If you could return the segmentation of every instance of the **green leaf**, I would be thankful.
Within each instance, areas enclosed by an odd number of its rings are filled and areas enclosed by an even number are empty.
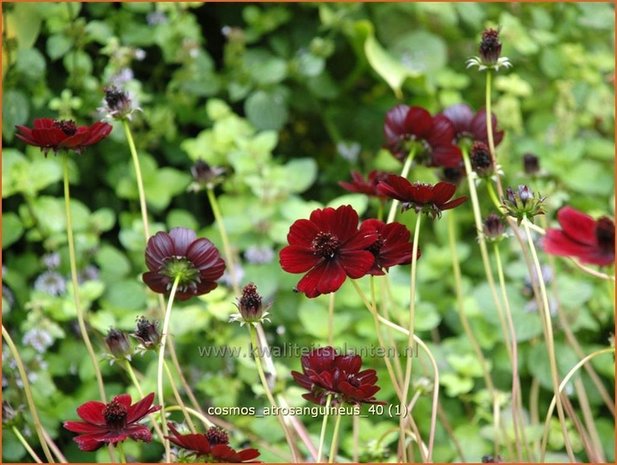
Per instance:
[[[244,107],[245,112],[248,119],[254,127],[260,130],[277,130],[281,129],[288,119],[288,114],[287,105],[284,98],[280,94],[269,93],[261,90],[251,94],[245,102]]]
[[[324,323],[328,320],[328,311],[325,302],[320,302],[315,299],[303,301],[298,311],[298,316],[304,330],[309,334],[315,337],[325,340],[328,334],[328,325]],[[348,328],[352,321],[351,315],[347,313],[343,313],[337,309],[334,314],[334,318],[333,333],[335,336],[343,333]],[[325,296],[318,300],[326,300]]]
[[[42,19],[41,14],[36,3],[15,3],[13,12],[9,17],[8,23],[13,26],[17,39],[18,49],[23,50],[32,49],[40,32]]]
[[[30,104],[28,99],[21,91],[9,89],[3,93],[3,136],[12,142],[15,131],[15,126],[24,124],[28,121]]]
[[[45,73],[46,65],[43,55],[37,49],[23,49],[18,51],[15,69],[21,74],[27,78],[34,80],[37,80],[43,77]]]
[[[2,247],[3,249],[7,248],[18,240],[22,236],[23,232],[23,227],[19,218],[15,213],[11,212],[7,212],[2,215]]]
[[[290,161],[284,166],[286,183],[289,189],[289,192],[298,193],[304,192],[307,189],[313,184],[317,176],[317,165],[314,159],[310,158],[303,158],[301,159],[295,159]]]
[[[69,38],[62,34],[54,34],[48,38],[46,46],[47,54],[53,61],[63,56],[71,49],[72,43]]]

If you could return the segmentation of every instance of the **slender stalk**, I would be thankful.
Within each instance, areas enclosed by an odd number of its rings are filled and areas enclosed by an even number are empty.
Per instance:
[[[37,463],[43,463],[42,461],[36,453],[28,443],[27,441],[18,429],[14,426],[12,426],[12,430],[15,435],[31,457]]]
[[[487,191],[492,202],[495,207],[499,212],[503,212],[503,207],[501,202],[499,200],[496,193],[492,183],[490,181],[486,183],[487,189]]]
[[[592,461],[602,463],[606,462],[606,460],[602,449],[602,445],[588,398],[585,392],[585,388],[580,378],[574,380],[575,388],[587,430],[588,430],[592,447],[597,458]]]
[[[165,314],[160,346],[158,357],[157,372],[157,385],[158,397],[161,408],[160,411],[160,416],[162,424],[162,430],[165,437],[168,433],[167,425],[166,421],[163,382],[163,372],[165,351],[169,329],[172,307],[178,287],[180,278],[178,275],[174,281],[169,295],[167,308]],[[165,449],[166,462],[171,462],[170,444],[168,439],[164,439],[163,442]]]
[[[462,446],[456,437],[453,430],[441,405],[437,405],[437,414],[442,424],[454,446],[458,455],[458,461],[463,462],[463,463],[467,461]]]
[[[493,166],[496,167],[497,166],[496,162],[495,151],[494,137],[492,127],[492,105],[491,98],[492,76],[493,72],[489,69],[486,73],[485,101],[486,111],[486,119],[487,135],[489,150],[491,157]],[[498,177],[498,185],[500,188],[500,182]],[[501,188],[500,193],[501,195]]]
[[[168,379],[170,383],[171,388],[177,403],[182,407],[186,407],[179,393],[175,383],[173,381],[173,376],[171,371],[166,361],[164,361],[164,368]],[[192,421],[191,417],[185,409],[183,413],[189,427],[191,433],[195,434],[196,432],[195,426]]]
[[[407,157],[401,172],[401,176],[407,178],[415,155],[415,148],[410,151]],[[391,223],[395,218],[396,214],[396,210],[399,204],[399,201],[394,199],[392,202],[387,219],[386,223]]]
[[[413,346],[413,339],[415,328],[415,311],[416,289],[417,257],[419,236],[421,225],[422,214],[418,213],[415,225],[412,249],[412,256],[410,276],[410,294],[408,336],[407,352]],[[413,350],[412,353],[407,353],[405,376],[402,389],[402,396],[401,409],[403,410],[407,404],[408,393],[411,381],[411,376],[413,357]],[[399,445],[404,439],[404,420],[401,415],[400,422],[400,427],[401,431]]]
[[[566,375],[559,385],[558,390],[553,397],[549,406],[543,432],[540,461],[544,461],[547,443],[550,430],[550,421],[556,404],[559,412],[559,401],[560,393],[564,390],[566,385],[579,369],[592,359],[600,355],[616,352],[614,346],[596,351],[588,355],[578,362]]]
[[[333,345],[334,318],[335,292],[331,292],[329,296],[328,301],[329,301],[328,306],[328,330],[327,337],[328,345],[331,346]]]
[[[45,429],[43,429],[43,435],[51,450],[56,457],[60,463],[68,463],[67,459],[66,458],[62,453],[58,447],[49,435]]]
[[[212,186],[206,189],[209,202],[222,240],[224,253],[225,255],[227,268],[229,271],[230,278],[235,294],[239,294],[240,290],[234,261],[227,232],[225,227],[220,209]]]
[[[540,425],[539,412],[539,403],[540,385],[538,379],[535,377],[533,377],[530,387],[529,394],[529,400],[530,422],[533,425]],[[540,450],[540,438],[536,438],[534,441],[534,454],[536,457],[539,456]],[[541,458],[539,461],[542,462]]]
[[[179,411],[183,412],[185,410],[193,416],[201,421],[206,429],[215,425],[204,415],[198,411],[189,407],[182,407],[178,405],[174,405],[172,406],[167,406],[166,409],[168,412],[175,411]]]
[[[261,360],[260,347],[255,329],[251,323],[247,325],[249,332],[251,344],[255,352],[254,357],[259,377],[267,397],[272,407],[277,409],[277,403],[272,393],[265,374]],[[297,464],[298,460],[298,456],[289,431],[282,415],[278,414],[277,417],[279,420],[289,446],[292,456],[292,461]]]
[[[80,303],[79,288],[77,273],[76,256],[75,246],[73,232],[72,218],[70,206],[70,196],[68,155],[64,155],[63,163],[64,181],[65,213],[66,217],[66,227],[68,244],[74,303],[80,331],[93,366],[101,400],[106,403],[106,397],[104,385],[98,361],[89,337],[86,326],[84,312]]]
[[[327,398],[326,403],[327,410],[323,417],[321,429],[318,449],[318,453],[316,463],[320,463],[322,458],[323,448],[325,436],[331,403],[332,394],[328,394]]]
[[[559,389],[559,377],[554,345],[554,340],[550,310],[545,284],[542,275],[542,271],[537,254],[530,229],[528,225],[529,220],[525,218],[522,223],[526,233],[529,247],[531,253],[539,283],[542,302],[542,317],[544,321],[545,331],[545,337],[549,360],[552,381],[555,396],[557,400],[557,407],[558,415],[564,437],[564,441],[569,458],[571,462],[576,461],[569,438],[565,421],[565,417]],[[542,456],[541,461],[544,461]]]
[[[128,120],[124,119],[122,123],[132,159],[136,178],[139,196],[140,207],[144,231],[146,242],[150,236],[148,215],[145,192],[140,163],[138,155],[132,134]]]
[[[120,459],[120,463],[124,463],[123,464],[127,463],[124,449],[123,444],[122,442],[118,442],[116,446],[119,453]]]
[[[352,441],[353,445],[352,456],[352,461],[358,464],[359,460],[359,451],[360,445],[359,447],[360,423],[360,417],[357,415],[352,415]]]
[[[331,444],[328,463],[334,463],[337,454],[340,426],[342,415],[338,414],[337,413],[336,417],[334,429]]]
[[[34,424],[40,443],[46,458],[50,463],[54,463],[54,460],[49,449],[43,433],[44,430],[33,398],[29,380],[20,355],[10,335],[3,324],[2,326],[2,337],[7,344],[12,355],[15,360],[20,378],[21,378],[26,399]]]

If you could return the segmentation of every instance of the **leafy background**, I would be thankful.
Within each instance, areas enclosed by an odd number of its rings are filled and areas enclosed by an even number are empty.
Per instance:
[[[59,273],[65,280],[69,273],[59,159],[26,146],[14,137],[14,126],[41,117],[71,116],[83,124],[99,119],[103,87],[113,82],[131,90],[141,108],[133,122],[155,231],[178,226],[191,227],[221,246],[205,194],[190,191],[192,163],[199,158],[226,167],[230,174],[217,192],[235,252],[241,260],[242,282],[253,281],[274,305],[267,331],[272,346],[325,344],[327,297],[310,300],[290,292],[299,277],[281,272],[276,258],[290,224],[320,206],[350,203],[366,217],[376,214],[376,206],[361,196],[346,194],[337,184],[351,169],[400,171],[400,164],[381,149],[384,113],[399,100],[436,111],[463,100],[475,108],[483,106],[484,76],[465,69],[465,59],[475,54],[480,31],[487,25],[501,26],[504,50],[515,66],[495,80],[495,110],[507,136],[497,152],[509,185],[525,181],[548,198],[547,218],[552,224],[556,209],[567,203],[595,215],[613,213],[614,101],[613,7],[609,4],[285,4],[111,3],[4,4],[2,170],[3,321],[19,345],[28,368],[43,422],[70,460],[89,461],[95,457],[79,451],[60,422],[75,417],[76,406],[97,396],[89,359],[84,357],[69,287],[55,296],[42,282],[47,270],[43,256],[60,253]],[[71,161],[71,184],[82,293],[97,347],[103,354],[103,336],[110,326],[131,330],[138,315],[155,316],[156,301],[141,282],[144,244],[133,170],[122,130],[117,126],[108,139]],[[461,330],[456,310],[445,219],[424,227],[419,275],[418,329],[437,356],[442,378],[441,404],[469,462],[492,450],[490,420],[479,364]],[[235,297],[228,286],[220,286],[215,292],[176,307],[171,323],[183,369],[203,406],[266,405],[250,358],[201,358],[197,346],[247,347],[247,331],[227,322]],[[509,364],[475,242],[470,207],[457,209],[466,306],[474,331],[490,361],[497,387],[507,392],[510,385]],[[558,260],[556,283],[563,310],[586,354],[605,345],[614,327],[611,295],[605,286]],[[539,318],[525,289],[526,271],[515,243],[505,246],[508,288],[518,332],[523,393],[526,405],[532,378],[540,383],[540,413],[544,413],[552,395]],[[348,285],[336,297],[335,344],[356,347],[375,344],[371,318]],[[396,447],[392,434],[379,447],[375,441],[398,421],[372,415],[361,419],[360,456],[366,460],[384,460],[383,450]],[[284,451],[284,441],[275,418],[229,417],[236,428],[234,443],[244,441],[251,432]],[[580,376],[587,390],[607,460],[614,460],[614,424],[585,372]],[[297,357],[278,358],[279,385],[292,405],[304,404],[288,373],[300,366]],[[18,406],[24,399],[5,347],[2,396]],[[134,392],[121,369],[101,360],[108,393]],[[408,280],[406,267],[392,271],[393,292],[404,322]],[[437,427],[435,461],[460,460],[443,427]],[[148,391],[153,391],[156,377],[152,355],[133,359]],[[557,349],[562,375],[579,360],[558,329]],[[29,460],[11,432],[4,430],[3,457],[5,461]],[[524,177],[521,159],[527,151],[540,156],[544,176],[531,180]],[[127,452],[142,461],[158,461],[160,445],[131,444]],[[414,414],[422,433],[427,434],[430,416],[429,394],[421,396]],[[593,363],[610,392],[614,392],[614,370],[610,356]],[[396,400],[380,359],[365,361],[379,370],[382,400]],[[351,420],[343,421],[342,453],[352,456]],[[559,433],[551,440],[552,460],[563,460]],[[413,177],[434,182],[437,173],[417,167]],[[320,419],[303,418],[312,434],[319,435]],[[277,455],[262,449],[263,460],[281,460]],[[431,373],[418,363],[416,377]],[[538,429],[528,426],[527,437],[537,437]],[[575,444],[580,458],[586,458],[580,444]],[[105,450],[96,458],[107,461]]]

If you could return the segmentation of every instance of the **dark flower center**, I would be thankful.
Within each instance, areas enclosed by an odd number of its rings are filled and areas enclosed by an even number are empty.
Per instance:
[[[472,148],[471,155],[471,163],[474,170],[480,174],[484,173],[489,170],[492,166],[492,160],[488,148],[485,144],[481,143],[475,143]]]
[[[185,257],[176,256],[167,258],[161,272],[170,278],[172,282],[178,279],[178,290],[184,290],[188,288],[195,288],[201,282],[199,271],[190,260]],[[171,290],[171,282],[169,286]]]
[[[448,167],[443,169],[443,177],[446,181],[457,184],[463,177],[464,173],[462,169],[457,167]]]
[[[354,375],[352,374],[353,375],[348,375],[347,380],[348,383],[357,388],[360,387],[361,383],[359,379]]]
[[[106,405],[103,411],[103,415],[105,419],[106,425],[109,429],[114,430],[119,430],[126,427],[127,411],[126,406],[116,401],[117,400],[113,400]]]
[[[599,245],[603,252],[610,253],[614,253],[615,245],[615,226],[613,222],[610,218],[606,217],[602,217],[598,219],[596,227],[596,237]]]
[[[65,135],[70,136],[74,135],[77,131],[77,127],[74,121],[70,120],[57,120],[59,121],[54,121],[53,126],[60,129]]]
[[[326,232],[319,232],[315,237],[312,242],[312,247],[314,254],[329,259],[334,258],[341,244],[338,238],[334,235],[330,233]]]
[[[126,103],[128,97],[127,97],[126,93],[121,90],[113,86],[105,89],[105,101],[110,109],[114,110],[118,108],[122,104]]]
[[[225,445],[229,443],[229,438],[227,434],[223,429],[219,427],[214,426],[209,428],[205,434],[207,438],[210,445],[213,446],[221,444],[225,444]]]
[[[378,232],[378,235],[376,241],[370,246],[369,246],[367,250],[371,252],[373,255],[378,256],[385,242],[382,237]]]

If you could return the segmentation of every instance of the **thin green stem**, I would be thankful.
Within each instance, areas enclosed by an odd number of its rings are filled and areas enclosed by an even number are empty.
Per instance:
[[[230,278],[235,294],[239,294],[240,291],[237,274],[236,276],[235,262],[233,257],[228,235],[224,223],[220,208],[212,187],[208,187],[206,191],[219,232],[223,245],[223,250],[225,255],[227,268],[229,272]]]
[[[317,463],[320,463],[322,458],[323,448],[325,436],[331,403],[332,394],[328,394],[327,398],[326,403],[327,410],[323,417],[318,448]]]
[[[270,403],[273,408],[277,408],[277,403],[272,393],[264,371],[260,351],[260,346],[257,335],[257,331],[251,323],[247,325],[249,332],[250,340],[254,353],[255,362],[260,380],[263,388]],[[297,464],[298,461],[297,452],[292,440],[290,433],[284,420],[280,414],[277,415],[278,418],[284,433],[292,455],[292,461]]]
[[[186,407],[181,397],[177,388],[171,371],[166,361],[164,361],[164,368],[175,398],[177,403],[182,407],[186,408]],[[191,432],[191,433],[195,434],[196,430],[191,418],[191,417],[185,409],[183,414]]]
[[[127,463],[124,449],[122,441],[117,443],[117,448],[119,453],[120,459],[120,463],[124,463],[123,464]]]
[[[554,394],[557,401],[557,410],[567,452],[571,463],[576,461],[569,438],[565,421],[565,416],[559,389],[559,377],[554,345],[554,338],[549,303],[540,263],[538,258],[531,231],[528,225],[529,220],[525,218],[522,223],[527,237],[529,249],[531,253],[536,272],[537,280],[539,284],[542,303],[541,311],[544,322],[545,336],[546,344],[547,348]],[[542,456],[541,461],[544,461]]]
[[[139,197],[140,207],[145,237],[147,242],[150,237],[148,215],[144,185],[143,180],[140,163],[138,155],[132,134],[128,120],[124,119],[122,123],[132,159],[136,178]]]
[[[334,320],[335,292],[331,292],[328,298],[328,314],[327,341],[329,346],[333,345]]]
[[[74,241],[72,219],[70,204],[69,169],[69,162],[68,155],[64,155],[63,162],[65,207],[66,223],[66,227],[68,244],[71,275],[74,303],[80,331],[93,366],[101,400],[106,403],[106,395],[102,375],[99,367],[99,363],[91,343],[87,330],[84,312],[81,305],[79,293],[79,286],[77,272],[75,244]]]
[[[401,176],[407,178],[412,165],[413,160],[415,156],[415,148],[410,151],[407,157],[401,172]],[[395,218],[396,214],[396,210],[399,204],[399,201],[394,199],[392,202],[387,219],[386,223],[391,223]]]
[[[338,414],[337,413],[336,417],[334,429],[331,444],[329,456],[328,463],[334,463],[337,454],[340,426],[342,415]]]
[[[496,209],[501,213],[503,209],[503,207],[496,193],[492,183],[489,180],[486,184],[488,193],[491,200]]]
[[[410,276],[410,294],[409,315],[407,353],[405,376],[402,389],[401,409],[403,412],[407,404],[408,393],[411,381],[411,376],[413,357],[413,349],[410,354],[409,349],[413,348],[414,339],[413,339],[415,328],[415,311],[416,289],[417,259],[419,237],[421,225],[422,214],[418,213],[415,225],[412,249],[412,256]],[[402,445],[402,440],[404,443],[404,434],[405,428],[403,415],[400,419],[400,436],[399,445]]]
[[[45,440],[44,430],[33,398],[29,380],[20,355],[10,335],[3,324],[2,326],[2,338],[6,343],[17,365],[18,372],[22,382],[26,399],[40,443],[46,458],[50,463],[55,463],[52,455]]]
[[[36,463],[43,463],[42,461],[26,440],[19,430],[14,426],[12,426],[12,430],[15,436],[17,437],[19,441],[26,450],[28,453]]]
[[[487,136],[489,148],[493,166],[495,167],[497,166],[496,162],[493,130],[492,123],[492,105],[491,98],[492,76],[492,70],[488,69],[486,75],[485,101],[486,111],[486,118]]]
[[[179,411],[183,412],[186,411],[201,421],[206,429],[215,425],[204,415],[198,411],[189,407],[183,407],[179,405],[174,405],[172,406],[167,406],[166,409],[168,412],[175,411]]]
[[[169,329],[171,315],[173,304],[179,283],[180,277],[177,276],[174,281],[168,298],[168,303],[165,314],[161,340],[158,357],[157,374],[157,385],[158,397],[161,409],[160,410],[160,415],[162,426],[163,435],[166,436],[168,432],[165,411],[165,407],[163,383],[163,374],[165,351]],[[171,462],[170,444],[168,439],[163,439],[165,450],[166,462]]]

